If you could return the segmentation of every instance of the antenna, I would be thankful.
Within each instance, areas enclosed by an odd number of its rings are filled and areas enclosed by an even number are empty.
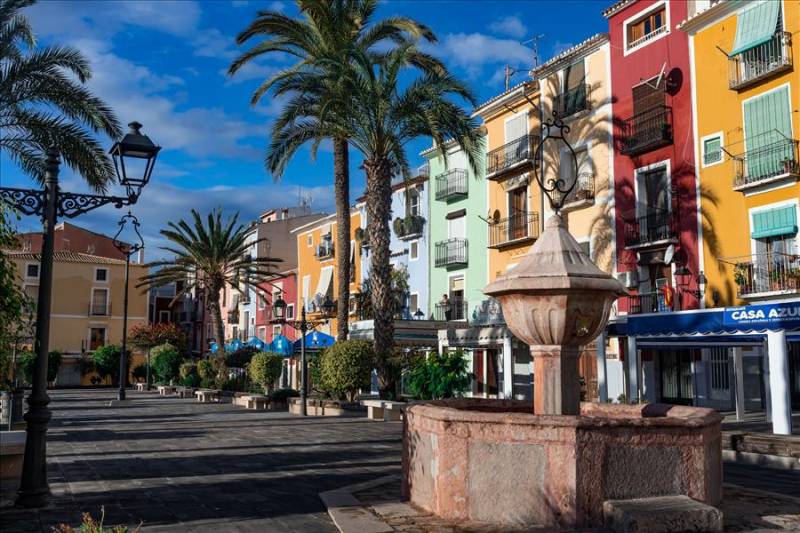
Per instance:
[[[655,84],[650,83],[650,81],[640,78],[640,81],[643,82],[655,90],[659,90],[661,83],[664,78],[666,70],[667,63],[664,62],[655,82]]]
[[[517,73],[517,69],[511,67],[507,64],[505,67],[505,90],[508,91],[510,86],[510,80],[513,75]]]
[[[545,37],[544,33],[534,36],[530,39],[521,43],[524,44],[532,43],[532,68],[537,68],[539,61],[538,47],[539,41]]]

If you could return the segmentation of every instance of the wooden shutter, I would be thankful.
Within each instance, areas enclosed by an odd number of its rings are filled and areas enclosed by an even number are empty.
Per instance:
[[[770,146],[783,140],[792,138],[791,125],[791,112],[789,98],[789,87],[783,87],[750,100],[744,103],[744,125],[747,170],[748,176],[764,176],[778,173],[781,162],[788,155],[783,152],[792,150],[789,144],[785,142],[786,150],[770,148]]]
[[[656,77],[632,87],[633,109],[633,114],[636,115],[666,103],[666,92],[665,94],[666,81],[663,75],[657,87],[655,84],[658,78]]]

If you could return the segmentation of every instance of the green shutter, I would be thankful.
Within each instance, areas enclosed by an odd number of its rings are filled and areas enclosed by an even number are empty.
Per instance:
[[[704,163],[708,164],[717,162],[721,160],[721,137],[715,137],[705,141],[703,149],[704,151]]]
[[[791,112],[789,98],[789,87],[784,87],[754,98],[744,103],[744,120],[747,174],[750,180],[775,175],[781,173],[782,161],[787,158],[791,158],[791,143],[787,140],[792,138],[791,127]]]
[[[793,235],[798,232],[796,207],[792,206],[787,207],[772,209],[753,214],[753,230],[750,236],[754,239],[761,239],[769,237],[784,235]]]
[[[734,47],[728,56],[734,56],[769,41],[775,34],[781,1],[775,0],[767,0],[740,13],[738,17]]]

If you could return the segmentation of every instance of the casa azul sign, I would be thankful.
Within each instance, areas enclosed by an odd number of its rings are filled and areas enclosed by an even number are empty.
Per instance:
[[[800,301],[725,308],[723,316],[723,325],[745,328],[789,329],[800,328]]]

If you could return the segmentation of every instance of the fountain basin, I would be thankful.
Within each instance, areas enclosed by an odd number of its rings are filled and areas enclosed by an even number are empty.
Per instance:
[[[405,413],[403,443],[403,493],[413,504],[446,519],[478,521],[492,524],[522,526],[543,525],[569,528],[602,526],[604,500],[683,494],[710,505],[718,505],[722,496],[721,415],[710,409],[657,404],[642,405],[582,404],[580,416],[532,414],[529,402],[470,398],[425,402],[408,407]]]

